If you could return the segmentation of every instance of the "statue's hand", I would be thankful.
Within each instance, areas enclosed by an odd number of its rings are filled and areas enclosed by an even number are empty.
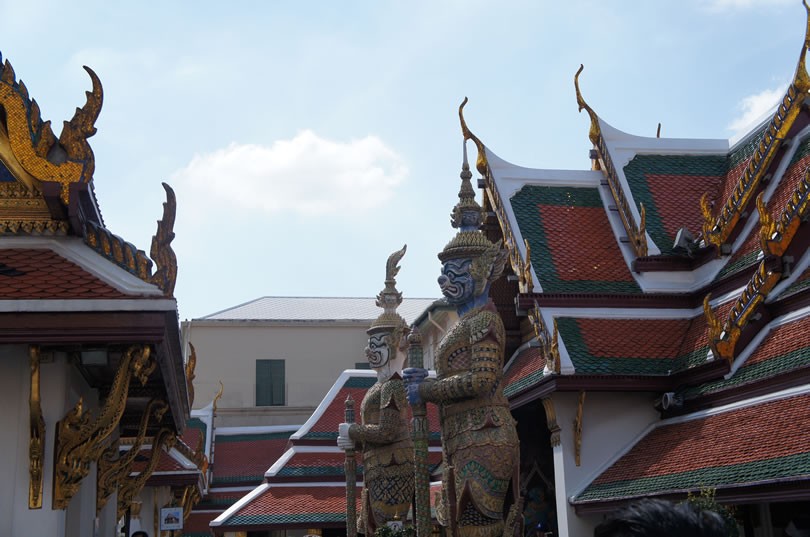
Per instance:
[[[419,392],[420,385],[428,375],[427,370],[422,368],[407,368],[403,370],[403,379],[406,385],[408,402],[412,405],[420,404],[422,402]]]
[[[337,442],[338,447],[345,450],[354,449],[355,443],[349,436],[349,428],[351,424],[347,423],[340,423],[339,426]]]

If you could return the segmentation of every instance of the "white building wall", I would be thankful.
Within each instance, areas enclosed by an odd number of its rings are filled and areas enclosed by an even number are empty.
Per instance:
[[[558,423],[561,428],[560,445],[554,449],[557,513],[561,537],[575,537],[593,534],[593,530],[602,518],[598,516],[579,517],[568,499],[579,492],[601,473],[614,459],[636,440],[647,427],[659,419],[659,414],[653,407],[654,395],[650,393],[587,392],[584,400],[582,424],[581,465],[576,467],[574,433],[579,394],[575,392],[559,392],[552,395]]]
[[[85,409],[96,409],[97,397],[69,364],[64,354],[43,357],[40,367],[40,386],[41,404],[45,425],[45,448],[43,464],[43,500],[41,509],[28,509],[29,481],[29,417],[30,371],[27,345],[0,345],[0,413],[0,426],[14,434],[0,435],[0,474],[9,478],[0,479],[0,535],[42,535],[65,537],[93,535],[95,527],[95,466],[83,482],[79,492],[70,503],[67,510],[52,510],[53,494],[53,463],[56,425],[81,396],[85,397]]]
[[[218,390],[220,379],[225,387],[217,408],[221,410],[255,408],[255,364],[257,359],[285,359],[286,403],[289,408],[306,408],[305,418],[311,413],[343,370],[354,368],[356,363],[366,361],[364,350],[367,343],[366,325],[331,325],[324,323],[305,323],[282,325],[230,322],[193,322],[184,324],[188,340],[194,345],[197,355],[194,408],[198,409],[210,403]],[[282,410],[278,407],[263,407],[269,410]],[[290,423],[302,423],[299,418]]]

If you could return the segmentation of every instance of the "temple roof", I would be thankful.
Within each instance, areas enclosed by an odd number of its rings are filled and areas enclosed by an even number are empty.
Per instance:
[[[806,432],[810,426],[810,384],[805,386],[657,423],[605,469],[581,492],[575,495],[572,502],[578,508],[609,501],[697,491],[704,486],[716,489],[719,499],[741,487],[763,486],[786,481],[797,482],[810,480],[810,445],[807,441]]]

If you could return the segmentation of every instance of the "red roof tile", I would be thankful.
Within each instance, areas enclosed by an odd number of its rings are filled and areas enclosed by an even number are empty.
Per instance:
[[[773,329],[762,343],[746,361],[744,366],[749,366],[758,363],[766,361],[775,357],[784,355],[794,351],[810,347],[810,317],[804,317],[796,321],[782,325]]]
[[[642,439],[627,453],[593,482],[598,484],[755,462],[791,455],[810,452],[807,432],[810,428],[810,394],[793,397],[733,410],[698,419],[657,427]]]
[[[679,348],[692,322],[687,319],[579,319],[578,324],[588,351],[591,355],[612,358],[638,357],[643,358],[668,358],[673,359],[679,356]]]
[[[0,249],[0,263],[6,267],[22,274],[14,276],[0,275],[0,299],[88,299],[111,298],[128,298],[128,296],[102,281],[72,262],[47,249]]]
[[[548,249],[553,254],[553,262],[560,280],[570,281],[635,282],[622,256],[603,207],[591,207],[548,205],[542,205],[538,207],[541,213]]]
[[[210,535],[210,529],[209,525],[211,521],[217,517],[219,513],[201,512],[192,512],[186,520],[184,521],[182,533],[183,535],[190,534],[203,534]]]
[[[215,441],[215,457],[213,467],[213,483],[243,481],[260,482],[263,478],[264,474],[286,450],[291,432],[284,433],[257,434],[253,435],[247,434],[229,436],[217,435]]]
[[[699,176],[664,174],[646,174],[645,176],[649,190],[654,199],[658,214],[663,228],[668,236],[675,237],[680,228],[684,227],[694,232],[702,229],[703,217],[700,208],[700,199],[707,192],[712,193],[716,192],[723,178],[719,176]],[[657,245],[663,249],[671,245]]]
[[[338,425],[344,422],[345,402],[348,395],[351,395],[355,402],[355,414],[359,419],[359,412],[360,404],[368,388],[349,388],[344,386],[339,391],[318,421],[310,429],[309,433],[333,433],[337,436]]]
[[[345,486],[329,486],[271,487],[232,516],[261,516],[270,513],[277,515],[299,515],[307,513],[346,513],[346,495]],[[356,488],[357,506],[359,512],[360,504],[361,488]]]
[[[509,366],[509,368],[505,373],[503,381],[504,391],[507,396],[514,394],[537,382],[542,376],[542,372],[545,366],[546,361],[538,347],[531,347],[522,351]]]

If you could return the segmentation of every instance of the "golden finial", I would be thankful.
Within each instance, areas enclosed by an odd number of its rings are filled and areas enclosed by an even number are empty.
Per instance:
[[[476,168],[483,177],[486,177],[486,172],[488,168],[488,163],[486,158],[485,147],[483,143],[471,132],[466,123],[463,113],[463,109],[469,99],[465,96],[464,100],[459,107],[459,117],[464,141],[471,140],[475,143],[478,152],[476,164]],[[465,163],[466,161],[466,143],[465,145]]]
[[[589,133],[589,138],[594,146],[598,146],[599,138],[601,134],[598,117],[591,107],[585,102],[580,91],[578,79],[584,68],[582,63],[576,73],[574,81],[577,103],[579,112],[581,112],[584,108],[590,116],[591,122]]]
[[[157,286],[169,297],[173,297],[177,276],[177,259],[170,243],[176,238],[173,229],[176,218],[176,197],[172,188],[167,183],[161,183],[166,193],[166,200],[163,204],[163,218],[157,222],[157,230],[152,239],[150,254],[157,267],[155,273],[150,277],[149,281]]]
[[[723,330],[723,325],[717,317],[710,305],[711,293],[708,293],[704,298],[703,304],[704,314],[708,327],[709,332],[708,337],[711,347],[717,357],[720,357],[716,344],[720,337]]]
[[[224,390],[224,386],[221,380],[219,382],[220,387],[218,391],[213,400],[213,414],[216,415],[217,410],[218,406],[218,402],[221,398]]]

